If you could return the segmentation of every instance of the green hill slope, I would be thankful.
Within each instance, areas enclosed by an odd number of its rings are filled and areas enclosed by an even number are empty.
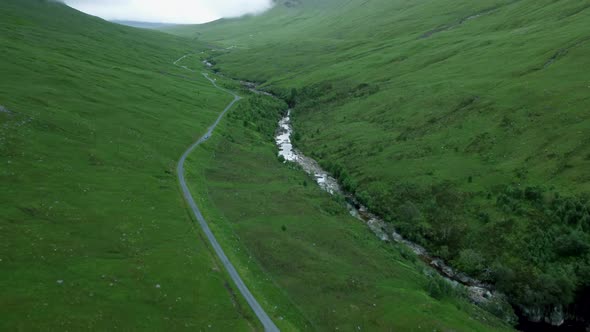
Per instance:
[[[197,73],[190,77],[171,62],[196,48],[196,44],[164,34],[118,26],[77,12],[57,3],[34,0],[2,0],[0,4],[0,146],[0,310],[0,330],[206,330],[250,330],[258,328],[258,322],[234,292],[233,287],[203,238],[199,237],[184,206],[174,173],[176,161],[189,144],[202,134],[232,97],[215,89]]]
[[[434,330],[443,331],[492,331],[511,330],[509,325],[470,303],[463,288],[455,288],[439,277],[408,249],[395,243],[381,241],[361,222],[349,214],[342,199],[335,198],[311,183],[315,180],[299,169],[278,161],[273,137],[277,122],[288,106],[283,102],[267,96],[243,93],[245,97],[220,125],[213,137],[186,161],[190,167],[187,178],[205,216],[234,264],[255,295],[266,298],[271,305],[268,311],[282,331],[392,331]],[[503,320],[511,318],[510,308],[500,303],[491,303]],[[185,63],[199,64],[198,56],[192,56]]]
[[[329,168],[367,205],[393,223],[406,236],[422,244],[471,275],[490,282],[509,295],[516,307],[541,312],[547,317],[576,301],[576,296],[590,286],[590,208],[588,203],[590,155],[589,77],[583,69],[590,66],[590,2],[569,0],[401,1],[288,1],[279,1],[271,11],[259,16],[220,21],[198,27],[176,27],[170,31],[222,46],[208,55],[218,70],[237,78],[259,81],[295,106],[294,115],[299,147]]]
[[[193,227],[182,200],[174,172],[177,158],[210,124],[231,99],[197,74],[193,75],[171,63],[182,55],[199,50],[199,44],[169,35],[118,26],[82,14],[54,2],[31,0],[4,0],[0,5],[0,44],[4,47],[0,57],[0,198],[0,276],[0,330],[202,330],[229,331],[260,330],[260,326],[231,284],[200,232]],[[423,272],[425,267],[413,255],[380,242],[328,195],[308,184],[304,174],[278,162],[270,138],[285,104],[256,96],[246,96],[221,124],[209,142],[195,151],[187,168],[194,195],[211,224],[211,228],[253,293],[283,331],[365,328],[369,330],[414,329],[477,331],[508,329],[503,323],[469,303],[444,282]],[[201,64],[192,55],[179,64],[198,69]]]

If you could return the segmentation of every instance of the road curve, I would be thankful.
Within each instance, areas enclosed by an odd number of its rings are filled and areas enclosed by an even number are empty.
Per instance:
[[[225,114],[232,108],[235,103],[241,99],[238,95],[231,91],[219,87],[214,80],[210,78],[205,72],[203,76],[209,80],[216,88],[231,94],[234,98],[220,114],[216,120],[204,135],[187,149],[179,160],[177,167],[177,171],[178,177],[184,198],[196,218],[214,250],[237,287],[264,327],[265,331],[271,332],[280,331],[249,290],[226,255],[210,229],[206,221],[194,200],[191,194],[184,175],[184,165],[187,158],[192,151],[210,138],[214,130]],[[185,56],[174,62],[175,65],[186,56]]]

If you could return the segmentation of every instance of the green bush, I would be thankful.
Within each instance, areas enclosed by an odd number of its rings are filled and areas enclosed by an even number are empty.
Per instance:
[[[555,240],[554,244],[556,252],[561,256],[571,257],[572,256],[581,256],[587,253],[590,248],[589,239],[587,235],[577,231],[573,231],[571,232],[560,236]]]
[[[483,304],[482,307],[484,309],[508,324],[514,327],[518,322],[518,318],[509,302],[502,296],[497,293],[491,300]]]
[[[459,297],[459,293],[456,288],[461,286],[452,285],[451,281],[444,279],[437,274],[433,274],[429,276],[428,281],[426,288],[427,292],[431,297],[440,301],[449,298]]]
[[[487,265],[487,263],[485,259],[480,253],[473,249],[464,249],[460,251],[459,256],[455,261],[455,265],[462,271],[470,275],[475,276],[479,275],[483,271]]]
[[[542,188],[538,187],[526,187],[524,193],[524,198],[530,201],[540,201],[543,197],[544,190]]]

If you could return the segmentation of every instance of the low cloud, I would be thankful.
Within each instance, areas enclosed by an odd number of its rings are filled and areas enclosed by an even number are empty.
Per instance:
[[[235,17],[247,14],[258,14],[272,7],[273,0],[60,0],[72,7],[89,14],[101,17],[108,20],[125,20],[166,23],[181,23],[185,24],[202,23],[225,17]]]

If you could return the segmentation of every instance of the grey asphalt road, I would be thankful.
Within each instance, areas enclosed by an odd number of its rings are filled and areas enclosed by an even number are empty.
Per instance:
[[[264,327],[265,331],[273,332],[280,331],[249,290],[228,258],[220,245],[211,231],[206,221],[194,200],[191,194],[184,175],[184,165],[187,158],[192,151],[210,138],[214,130],[223,117],[233,106],[240,98],[237,94],[219,87],[214,80],[209,77],[206,73],[202,74],[217,88],[234,96],[233,101],[227,105],[225,109],[220,114],[214,123],[202,137],[187,149],[178,162],[177,172],[183,195],[190,208],[217,255],[233,281]],[[184,57],[173,63],[176,65]]]

